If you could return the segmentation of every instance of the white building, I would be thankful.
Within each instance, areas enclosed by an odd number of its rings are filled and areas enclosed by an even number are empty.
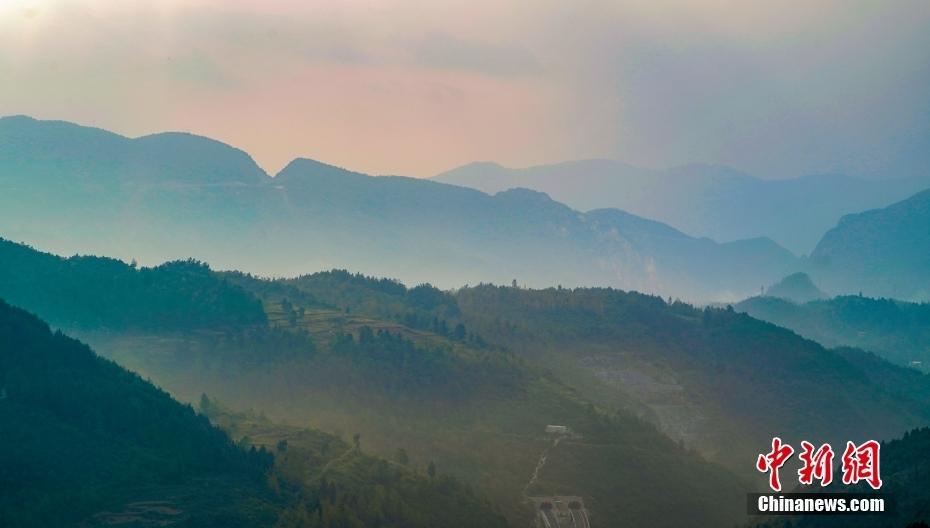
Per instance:
[[[568,427],[563,425],[547,425],[545,428],[545,432],[548,434],[563,435],[570,435],[572,430]]]

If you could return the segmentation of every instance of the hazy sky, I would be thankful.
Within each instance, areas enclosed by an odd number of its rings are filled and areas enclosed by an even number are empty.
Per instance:
[[[0,114],[23,114],[95,125],[132,136],[167,130],[185,130],[216,138],[244,149],[272,174],[294,157],[304,156],[366,172],[427,176],[478,159],[519,166],[590,157],[607,157],[654,168],[699,161],[728,164],[764,177],[784,177],[816,172],[843,172],[872,176],[930,174],[930,0],[760,0],[500,1],[413,1],[343,0],[275,2],[268,0],[107,1],[103,0],[0,0]]]

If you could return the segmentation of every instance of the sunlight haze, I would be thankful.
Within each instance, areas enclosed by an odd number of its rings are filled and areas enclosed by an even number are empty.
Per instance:
[[[725,0],[656,2],[462,2],[356,1],[280,2],[195,0],[120,3],[96,0],[2,0],[0,6],[0,115],[27,114],[37,118],[70,120],[135,136],[168,130],[188,131],[219,139],[247,151],[272,175],[295,157],[308,157],[370,173],[428,176],[480,159],[519,167],[571,159],[610,158],[654,168],[697,162],[729,165],[762,177],[790,177],[811,173],[838,172],[867,177],[914,176],[930,169],[930,98],[926,97],[930,51],[930,3],[919,1],[734,2]]]

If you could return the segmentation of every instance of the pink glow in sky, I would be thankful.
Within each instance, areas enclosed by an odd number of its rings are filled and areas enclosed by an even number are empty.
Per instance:
[[[129,2],[94,0],[0,0],[0,115],[22,114],[94,125],[131,136],[178,129],[210,136],[244,149],[272,174],[295,157],[308,157],[366,172],[426,176],[479,159],[519,166],[590,157],[608,157],[646,166],[666,166],[692,162],[726,163],[770,178],[831,171],[880,176],[930,171],[930,71],[930,2],[918,1],[873,2],[854,0],[744,2],[717,0],[582,2],[518,1],[296,1],[216,0]]]

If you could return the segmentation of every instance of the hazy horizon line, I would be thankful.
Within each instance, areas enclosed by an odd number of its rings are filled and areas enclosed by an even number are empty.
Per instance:
[[[39,117],[25,113],[12,113],[0,116],[0,119],[24,118],[39,122],[52,123],[63,123],[79,127],[98,130],[130,140],[165,134],[184,134],[217,142],[245,154],[267,177],[274,178],[296,161],[308,160],[342,170],[373,177],[405,177],[426,180],[433,180],[447,173],[474,165],[492,165],[510,171],[524,171],[561,165],[595,162],[606,162],[625,166],[633,169],[657,173],[692,167],[703,167],[728,169],[738,173],[742,176],[762,181],[784,181],[809,177],[830,176],[841,176],[866,181],[888,179],[908,179],[908,176],[891,176],[887,178],[871,177],[864,175],[855,175],[839,172],[808,172],[780,177],[767,178],[754,174],[739,167],[721,162],[698,161],[659,167],[634,164],[617,158],[599,157],[562,159],[549,162],[524,165],[510,165],[491,159],[478,159],[462,163],[437,173],[425,176],[421,176],[388,171],[380,172],[368,172],[351,168],[339,163],[326,161],[321,158],[305,155],[295,155],[290,160],[277,170],[270,170],[256,159],[250,150],[236,145],[231,142],[192,130],[178,129],[166,129],[133,135],[94,123],[90,124],[66,119]]]

